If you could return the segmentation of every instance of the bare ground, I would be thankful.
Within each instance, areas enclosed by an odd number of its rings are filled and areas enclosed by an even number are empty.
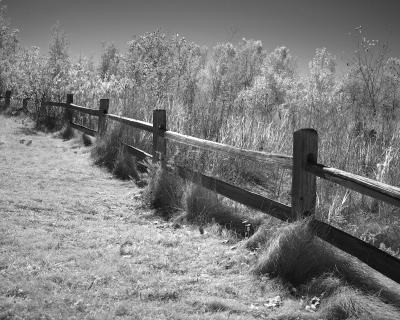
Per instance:
[[[218,235],[210,226],[203,235],[194,227],[186,226],[176,229],[156,217],[140,203],[140,190],[133,183],[116,180],[108,173],[92,164],[89,148],[84,147],[78,138],[67,141],[30,129],[31,125],[21,118],[0,118],[0,319],[247,319],[262,318],[273,315],[278,304],[268,304],[268,299],[280,295],[284,303],[279,309],[300,307],[299,302],[293,299],[279,282],[252,277],[248,271],[256,256],[233,241],[231,237]]]

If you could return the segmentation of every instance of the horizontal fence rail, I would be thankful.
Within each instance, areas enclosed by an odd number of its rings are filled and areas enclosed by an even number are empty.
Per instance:
[[[307,171],[312,173],[317,176],[356,191],[396,206],[400,207],[400,188],[395,187],[364,177],[337,169],[318,164],[307,164],[306,169]]]
[[[146,152],[132,146],[124,143],[122,143],[123,146],[128,153],[134,156],[140,160],[148,159],[152,159],[152,155],[147,153]]]
[[[136,128],[144,130],[149,132],[153,132],[153,125],[150,123],[142,121],[124,117],[112,114],[107,114],[107,118]]]
[[[355,237],[324,222],[315,219],[310,222],[310,226],[313,233],[320,238],[347,253],[351,254],[371,267],[395,281],[400,283],[400,260],[366,242],[363,241]]]
[[[70,126],[75,129],[79,130],[91,136],[96,136],[97,132],[97,131],[81,125],[76,124],[72,122],[70,122]]]
[[[121,143],[125,150],[139,160],[151,159],[155,162],[160,161],[163,167],[169,170],[175,170],[183,179],[191,181],[228,198],[252,208],[266,213],[284,221],[291,221],[312,215],[309,225],[314,235],[362,261],[371,267],[400,284],[400,259],[393,256],[351,235],[315,218],[316,186],[316,180],[317,176],[348,188],[394,205],[400,207],[400,189],[368,178],[319,164],[317,160],[318,150],[318,136],[316,131],[312,129],[302,129],[295,132],[293,138],[293,156],[283,155],[243,149],[220,143],[185,135],[167,130],[165,110],[153,110],[153,123],[146,122],[112,114],[108,114],[108,99],[101,99],[99,110],[91,109],[74,105],[72,95],[67,95],[67,103],[55,102],[46,102],[47,105],[63,107],[67,110],[65,118],[71,127],[99,136],[103,135],[106,129],[106,118],[149,132],[153,133],[153,155],[128,144]],[[283,168],[292,169],[292,207],[288,206],[279,202],[233,185],[213,177],[179,166],[172,169],[166,165],[166,140],[204,150],[221,152],[233,156],[238,156],[266,163],[276,164]],[[89,114],[99,117],[99,130],[97,131],[72,123],[72,110]]]
[[[237,202],[275,217],[286,222],[290,217],[291,213],[291,208],[277,201],[272,200],[250,191],[235,186],[223,181],[177,165],[177,173],[184,179],[191,181],[228,198]]]
[[[56,102],[46,102],[45,105],[50,106],[54,106],[71,109],[72,110],[77,111],[95,116],[99,116],[99,110],[84,107],[70,103]]]
[[[185,135],[170,131],[164,131],[164,138],[179,143],[199,148],[204,150],[211,151],[217,151],[225,153],[231,156],[239,156],[262,162],[277,164],[284,168],[291,169],[292,167],[292,157],[290,156],[270,153],[270,154],[262,152],[244,149],[239,148],[224,144],[194,137]]]

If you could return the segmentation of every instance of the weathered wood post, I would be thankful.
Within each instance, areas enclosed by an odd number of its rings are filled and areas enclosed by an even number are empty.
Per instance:
[[[73,111],[71,109],[67,108],[65,108],[64,115],[64,120],[67,125],[67,127],[69,127],[71,122],[72,122],[73,118]],[[73,94],[67,94],[66,104],[72,104],[73,102]]]
[[[11,98],[11,94],[12,94],[11,90],[7,90],[5,94],[5,100],[4,109],[8,109],[10,106]]]
[[[106,116],[108,112],[109,106],[109,99],[100,99],[99,111],[98,122],[98,134],[97,132],[98,137],[100,137],[104,136],[107,128],[107,118]]]
[[[306,171],[305,169],[308,162],[313,163],[317,163],[318,149],[318,135],[316,130],[308,128],[295,131],[293,135],[293,160],[292,183],[292,221],[299,220],[306,216],[315,215],[316,195],[316,176]]]
[[[27,112],[28,112],[28,107],[27,109],[29,98],[24,98],[22,102],[22,111]]]
[[[166,154],[166,141],[164,137],[164,133],[167,129],[166,128],[166,110],[157,109],[153,111],[153,163],[158,162],[156,161],[161,161],[162,166],[165,166]]]

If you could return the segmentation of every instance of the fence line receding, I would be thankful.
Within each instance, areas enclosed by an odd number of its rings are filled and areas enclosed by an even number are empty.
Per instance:
[[[108,113],[109,99],[101,99],[99,109],[91,109],[73,104],[73,96],[68,94],[66,103],[56,102],[44,102],[48,106],[61,107],[65,109],[65,119],[68,125],[91,135],[102,136],[107,130],[106,118],[138,129],[153,133],[153,154],[151,155],[133,146],[122,144],[126,151],[142,160],[148,158],[155,162],[159,161],[166,167],[167,154],[166,147],[167,141],[211,151],[221,152],[236,157],[242,157],[256,161],[273,164],[285,169],[292,169],[292,205],[288,206],[277,201],[233,185],[213,177],[180,166],[176,167],[176,172],[183,178],[191,181],[226,197],[245,205],[271,215],[284,221],[294,221],[307,216],[314,216],[316,203],[316,176],[322,178],[385,202],[400,207],[400,188],[334,168],[327,167],[318,163],[318,133],[312,129],[302,129],[294,132],[293,139],[293,156],[275,154],[243,149],[220,143],[185,135],[167,130],[166,110],[153,110],[153,123],[146,122]],[[310,228],[315,235],[334,246],[354,256],[376,270],[400,284],[400,259],[393,256],[345,232],[315,218],[310,221]],[[82,112],[99,118],[97,131],[72,122],[72,111]]]

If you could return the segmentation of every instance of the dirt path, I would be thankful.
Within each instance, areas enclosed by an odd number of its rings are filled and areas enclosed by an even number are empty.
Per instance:
[[[262,283],[249,275],[249,268],[255,256],[210,230],[202,236],[194,227],[186,226],[175,230],[168,224],[157,220],[150,211],[142,208],[140,201],[140,190],[131,182],[122,182],[115,179],[107,172],[91,164],[90,150],[82,145],[78,139],[66,142],[43,133],[33,131],[22,119],[0,117],[0,319],[150,319],[253,319],[271,313],[270,309],[262,307],[267,298],[277,295],[277,284],[272,282]],[[121,245],[127,254],[121,255]]]

